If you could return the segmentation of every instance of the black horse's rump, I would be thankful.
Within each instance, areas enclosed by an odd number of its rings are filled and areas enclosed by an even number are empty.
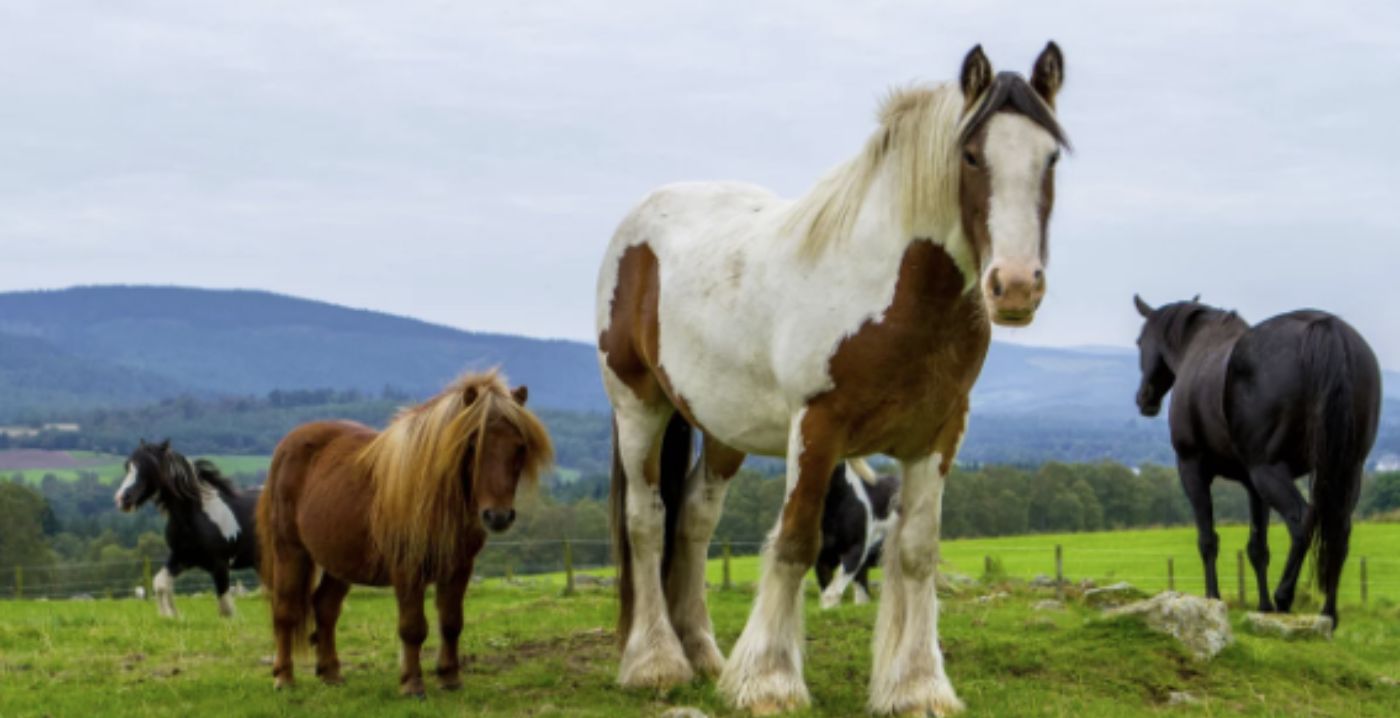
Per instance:
[[[1167,391],[1173,391],[1169,422],[1181,480],[1196,517],[1199,548],[1205,565],[1208,597],[1219,598],[1215,561],[1218,550],[1209,487],[1216,475],[1241,482],[1249,494],[1251,525],[1248,553],[1258,581],[1260,610],[1288,610],[1291,606],[1302,561],[1310,546],[1315,550],[1318,583],[1326,595],[1323,613],[1336,621],[1336,593],[1348,549],[1352,512],[1357,502],[1364,463],[1376,437],[1381,399],[1379,364],[1366,342],[1350,325],[1334,315],[1314,310],[1290,311],[1251,327],[1238,316],[1194,301],[1174,303],[1155,309],[1135,297],[1138,310],[1147,319],[1138,342],[1143,376],[1137,399],[1142,414],[1155,416]],[[1281,513],[1293,542],[1273,601],[1267,590],[1267,529],[1270,508]],[[1311,475],[1311,506],[1294,485],[1298,478]]]

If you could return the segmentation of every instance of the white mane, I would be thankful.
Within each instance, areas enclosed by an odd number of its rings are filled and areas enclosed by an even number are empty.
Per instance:
[[[894,162],[898,180],[897,199],[902,228],[911,235],[930,235],[958,221],[959,166],[957,148],[964,102],[960,89],[952,83],[895,90],[882,102],[878,116],[881,126],[867,142],[862,152],[828,174],[806,195],[795,202],[786,223],[788,229],[800,237],[802,255],[813,257],[850,235],[875,177],[886,162]]]

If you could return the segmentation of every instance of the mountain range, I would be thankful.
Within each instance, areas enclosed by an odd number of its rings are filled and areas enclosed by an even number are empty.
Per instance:
[[[0,422],[34,417],[59,418],[65,410],[145,404],[180,395],[209,396],[262,395],[277,389],[329,388],[375,394],[389,388],[419,396],[432,393],[463,370],[501,366],[515,383],[530,384],[532,400],[539,406],[569,411],[606,412],[608,407],[599,379],[594,346],[586,343],[464,331],[419,320],[260,291],[140,286],[95,286],[62,290],[0,293]],[[1064,446],[1084,441],[1133,442],[1165,448],[1165,420],[1138,418],[1133,400],[1139,378],[1136,352],[1125,348],[1049,348],[994,342],[973,396],[973,421],[965,453],[996,442],[1019,441],[1026,461],[1057,455]],[[1386,425],[1400,425],[1400,400],[1386,400]],[[1386,373],[1387,386],[1400,388],[1400,375]]]

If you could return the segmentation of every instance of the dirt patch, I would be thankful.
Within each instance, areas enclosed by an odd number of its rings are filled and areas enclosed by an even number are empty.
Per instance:
[[[504,646],[501,651],[482,655],[473,653],[464,657],[465,671],[469,673],[492,674],[509,669],[519,664],[557,656],[563,659],[567,668],[572,672],[587,672],[600,660],[605,659],[616,651],[614,633],[605,629],[592,629],[549,640],[530,641]]]

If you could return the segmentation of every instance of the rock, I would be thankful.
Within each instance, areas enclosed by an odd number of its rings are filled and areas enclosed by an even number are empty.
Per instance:
[[[1281,638],[1288,640],[1331,640],[1333,625],[1331,618],[1319,615],[1300,615],[1251,612],[1246,615],[1245,626],[1249,632],[1257,635]]]
[[[1096,582],[1089,578],[1084,578],[1078,584],[1081,591],[1086,591],[1096,587]]]
[[[936,581],[937,589],[944,592],[958,593],[975,585],[977,581],[969,576],[953,572],[946,572],[941,570],[936,573]],[[872,588],[878,588],[873,582]]]
[[[1048,599],[1039,601],[1032,605],[1032,610],[1044,612],[1047,611],[1062,611],[1066,608],[1063,603],[1057,600]]]
[[[576,586],[587,586],[610,587],[615,585],[615,579],[611,577],[603,577],[590,574],[576,574],[575,579]]]
[[[1107,608],[1126,604],[1146,598],[1147,594],[1126,582],[1120,582],[1108,586],[1087,589],[1083,595],[1084,600],[1087,605],[1097,608]]]
[[[70,596],[70,600],[77,601],[91,601],[95,600],[92,594],[86,593],[78,593]]]
[[[1029,586],[1036,588],[1053,588],[1056,584],[1052,578],[1045,574],[1039,574],[1029,582]]]
[[[1199,705],[1202,701],[1193,694],[1185,691],[1172,691],[1169,695],[1167,705],[1172,706],[1180,706],[1184,705],[1191,706]]]
[[[1107,618],[1133,618],[1141,620],[1150,629],[1170,635],[1182,642],[1193,655],[1202,660],[1209,660],[1234,641],[1224,601],[1203,598],[1169,591],[1151,598],[1108,610],[1103,615]]]
[[[1010,594],[1004,591],[1000,591],[978,597],[975,603],[983,604],[987,604],[1007,598]]]
[[[661,718],[708,718],[707,714],[693,707],[674,707],[661,714]]]

